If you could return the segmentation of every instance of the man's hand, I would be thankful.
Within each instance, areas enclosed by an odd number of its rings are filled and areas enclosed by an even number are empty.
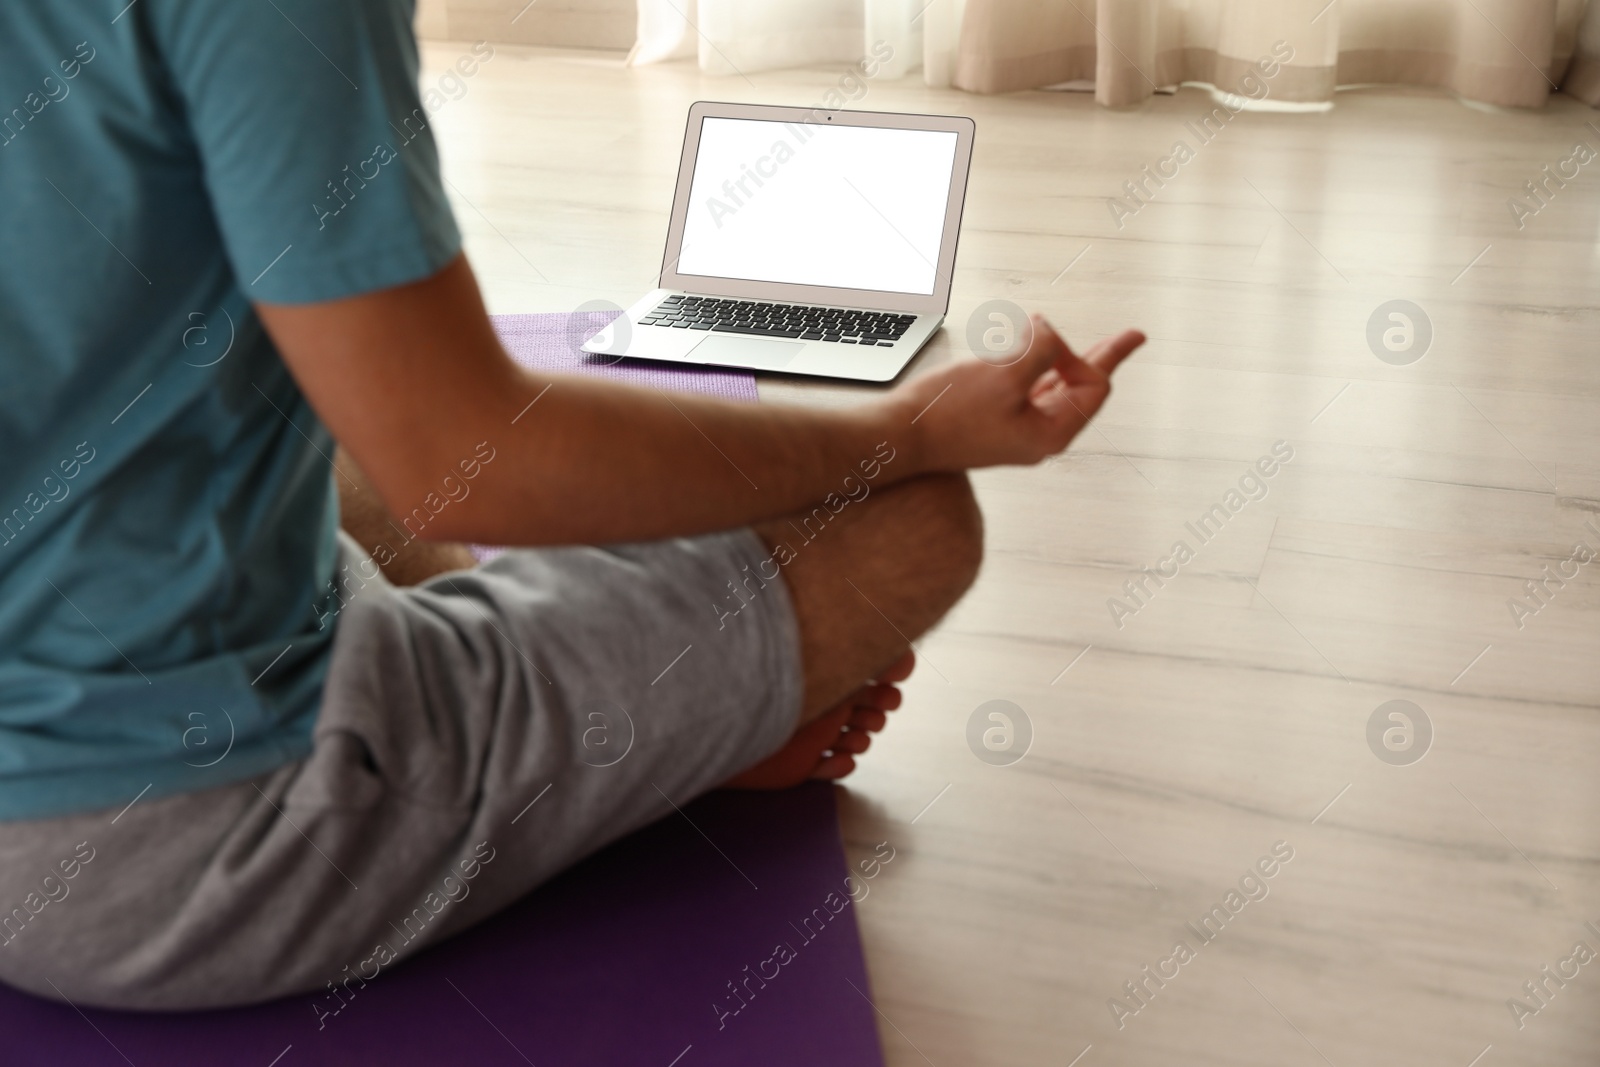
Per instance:
[[[998,465],[1030,465],[1064,450],[1110,396],[1110,375],[1146,338],[1132,329],[1097,343],[1080,359],[1040,315],[1031,317],[1031,338],[1017,361],[999,366],[983,361],[965,361],[913,379],[897,389],[897,401],[917,431],[912,450],[919,467],[931,471],[954,471]]]

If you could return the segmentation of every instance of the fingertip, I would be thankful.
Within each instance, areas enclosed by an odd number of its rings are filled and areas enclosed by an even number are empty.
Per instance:
[[[1101,352],[1090,362],[1108,378],[1121,362],[1130,356],[1149,339],[1143,332],[1135,329],[1127,329],[1106,342],[1102,342]]]

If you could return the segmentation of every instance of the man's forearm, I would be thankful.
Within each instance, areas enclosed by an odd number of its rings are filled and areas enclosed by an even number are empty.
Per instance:
[[[302,388],[334,435],[367,472],[389,511],[433,539],[515,544],[606,543],[694,534],[741,525],[795,511],[862,482],[869,487],[915,474],[912,415],[901,411],[899,396],[841,410],[740,404],[697,395],[672,394],[581,376],[537,374],[516,366],[495,337],[467,262],[461,256],[439,273],[416,284],[320,305],[262,305],[259,313]]]
[[[441,507],[426,536],[491,543],[536,544],[614,542],[689,535],[737,526],[802,510],[829,498],[848,501],[916,473],[909,418],[890,400],[833,410],[781,405],[745,405],[697,395],[674,394],[574,376],[542,377],[523,371],[491,402],[493,413],[469,420],[442,454],[437,488],[426,481],[418,489],[417,507]],[[473,458],[485,449],[494,457],[487,464]],[[398,513],[405,503],[390,501]]]

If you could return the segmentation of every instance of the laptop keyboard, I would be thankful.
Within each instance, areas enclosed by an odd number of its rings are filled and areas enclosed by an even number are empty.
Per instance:
[[[641,320],[641,324],[683,329],[878,346],[892,346],[915,320],[916,315],[814,306],[792,305],[757,301],[681,295],[669,297]]]

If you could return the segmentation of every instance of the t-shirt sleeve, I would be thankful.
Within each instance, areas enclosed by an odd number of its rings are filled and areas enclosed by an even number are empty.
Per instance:
[[[417,90],[418,60],[410,0],[223,0],[158,2],[148,17],[181,114],[194,141],[223,243],[243,291],[249,299],[273,303],[307,303],[341,298],[419,280],[441,269],[460,249],[460,237],[443,190],[436,142]]]

